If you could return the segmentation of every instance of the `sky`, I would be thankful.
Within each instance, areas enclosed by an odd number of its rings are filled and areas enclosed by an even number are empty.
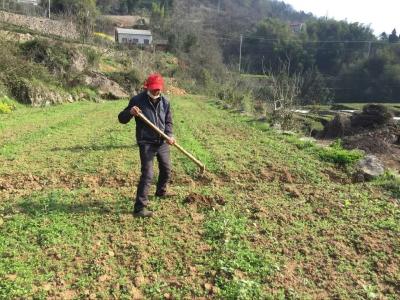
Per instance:
[[[374,34],[378,36],[383,32],[391,33],[394,27],[399,34],[400,32],[400,0],[382,0],[378,1],[358,0],[284,0],[285,3],[290,4],[297,10],[302,10],[306,12],[310,12],[319,17],[326,16],[338,20],[346,20],[349,22],[358,22],[369,26],[374,30]]]

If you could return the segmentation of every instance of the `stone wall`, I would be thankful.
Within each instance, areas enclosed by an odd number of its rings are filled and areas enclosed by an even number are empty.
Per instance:
[[[79,39],[79,34],[75,26],[72,22],[64,21],[59,21],[42,18],[26,16],[17,14],[9,13],[4,11],[0,11],[0,22],[3,22],[28,28],[32,30],[47,34],[59,36],[70,39]]]

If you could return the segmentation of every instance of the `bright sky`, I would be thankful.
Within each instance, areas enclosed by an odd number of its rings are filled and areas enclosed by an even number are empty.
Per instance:
[[[394,27],[399,34],[400,32],[400,0],[379,0],[381,1],[367,0],[283,0],[285,3],[290,4],[297,10],[302,10],[306,12],[310,12],[319,17],[324,16],[338,20],[347,20],[349,22],[357,22],[369,25],[374,31],[375,35],[379,35],[384,31],[387,33],[391,33]]]

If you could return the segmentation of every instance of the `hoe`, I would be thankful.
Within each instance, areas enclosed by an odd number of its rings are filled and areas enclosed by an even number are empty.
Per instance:
[[[191,154],[187,151],[181,146],[177,143],[172,144],[178,149],[185,155],[190,159],[197,165],[201,168],[200,169],[201,174],[203,174],[205,170],[205,165],[197,159]],[[139,112],[138,117],[144,122],[151,128],[159,134],[165,139],[167,140],[170,138],[156,126],[141,113],[140,114]]]

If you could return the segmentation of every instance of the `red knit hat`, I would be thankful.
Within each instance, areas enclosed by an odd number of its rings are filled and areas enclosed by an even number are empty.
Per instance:
[[[144,87],[149,90],[162,90],[164,86],[164,82],[163,78],[160,74],[156,73],[149,75],[149,76],[146,81]]]

